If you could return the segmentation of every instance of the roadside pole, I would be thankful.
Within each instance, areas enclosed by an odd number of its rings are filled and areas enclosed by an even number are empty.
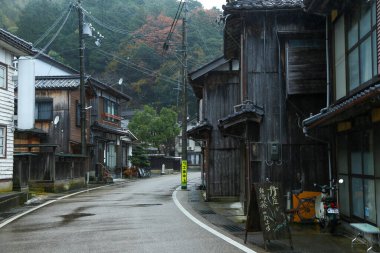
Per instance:
[[[187,5],[186,0],[184,0],[184,10],[183,25],[182,48],[182,73],[183,87],[182,100],[183,98],[182,105],[182,151],[181,172],[181,189],[187,189],[187,132],[187,35],[186,31],[187,19]]]

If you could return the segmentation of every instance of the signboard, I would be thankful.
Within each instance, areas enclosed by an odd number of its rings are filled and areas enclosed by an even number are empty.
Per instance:
[[[287,218],[284,212],[283,203],[283,196],[280,183],[275,183],[267,182],[265,183],[255,183],[252,188],[246,227],[246,239],[248,231],[262,231],[266,249],[267,245],[267,241],[289,238],[291,247],[293,248]]]
[[[187,160],[182,160],[181,163],[181,189],[187,189]]]

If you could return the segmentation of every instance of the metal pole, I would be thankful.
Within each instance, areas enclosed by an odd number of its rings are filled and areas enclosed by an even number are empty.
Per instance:
[[[187,35],[186,30],[187,30],[186,26],[187,22],[187,4],[186,0],[184,2],[183,32],[182,45],[182,77],[183,81],[182,106],[182,145],[181,178],[181,189],[187,189]]]
[[[86,115],[85,102],[86,104],[85,97],[85,91],[84,70],[84,50],[83,27],[84,19],[83,12],[81,8],[81,0],[78,0],[78,6],[79,28],[79,48],[80,70],[80,109],[81,131],[81,151],[82,155],[86,155]]]

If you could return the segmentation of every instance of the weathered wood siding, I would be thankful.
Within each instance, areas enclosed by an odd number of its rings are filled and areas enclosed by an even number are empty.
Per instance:
[[[6,183],[12,180],[13,172],[13,163],[14,141],[13,127],[14,104],[14,84],[12,80],[12,76],[14,75],[14,69],[12,66],[13,55],[9,52],[0,47],[0,61],[7,69],[7,88],[5,89],[0,88],[0,126],[5,127],[6,129],[6,144],[5,142],[6,149],[6,153],[5,157],[0,157],[0,191],[4,190],[5,191],[11,190],[11,183]],[[2,187],[1,182],[6,182]],[[9,190],[5,188],[10,187]]]
[[[301,12],[258,12],[246,19],[247,33],[247,51],[245,55],[247,61],[248,99],[253,101],[257,105],[264,108],[264,116],[260,128],[260,139],[257,144],[260,148],[259,156],[251,164],[251,182],[264,181],[267,177],[272,181],[282,182],[287,192],[297,183],[295,178],[298,172],[305,181],[306,185],[310,185],[309,179],[316,180],[323,177],[327,171],[326,152],[323,144],[314,142],[304,136],[301,125],[303,119],[307,117],[312,113],[317,113],[323,106],[324,96],[309,95],[302,83],[292,83],[292,93],[298,93],[297,97],[289,97],[286,88],[286,42],[292,38],[302,38],[313,33],[317,34],[324,29],[324,22],[322,18],[315,16],[307,16]],[[270,142],[278,142],[281,148],[280,159],[276,161],[271,160],[267,151]],[[314,74],[304,71],[301,80],[314,79]],[[302,63],[299,69],[293,65],[295,73],[305,67]],[[323,66],[319,65],[313,67],[320,71]],[[307,52],[303,52],[307,58]],[[295,77],[294,72],[291,77]],[[295,80],[299,77],[291,79]]]
[[[306,94],[320,94],[326,92],[326,66],[325,51],[324,47],[322,48],[314,48],[300,47],[294,48],[288,47],[286,51],[287,66],[286,67],[287,81],[286,79],[287,87],[287,95]]]
[[[77,107],[76,109],[77,104],[80,104],[80,91],[79,89],[77,90],[71,91],[70,102],[69,101],[70,106],[70,110],[69,108],[70,114],[70,141],[72,141],[75,143],[80,143],[81,141],[81,129],[80,124],[78,127],[77,124],[76,120],[77,114]]]
[[[208,143],[207,157],[209,162],[208,166],[207,183],[207,190],[208,198],[227,197],[237,197],[240,193],[240,181],[241,171],[244,167],[241,160],[242,152],[239,141],[230,137],[226,137],[222,136],[218,128],[218,120],[227,116],[233,113],[233,107],[239,102],[240,96],[239,80],[237,72],[224,74],[219,72],[218,74],[213,74],[209,75],[205,82],[204,97],[203,101],[204,105],[204,116],[213,127],[211,138]]]
[[[68,139],[70,134],[70,123],[71,121],[69,115],[69,100],[70,90],[44,90],[36,89],[36,101],[39,98],[53,98],[53,114],[52,121],[35,121],[35,127],[43,130],[48,133],[48,136],[46,142],[53,144],[58,144],[57,152],[69,153]],[[53,121],[57,115],[59,117],[59,121],[55,126]]]

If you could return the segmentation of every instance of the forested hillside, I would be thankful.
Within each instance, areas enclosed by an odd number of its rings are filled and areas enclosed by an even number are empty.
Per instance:
[[[82,0],[82,5],[85,11],[85,22],[90,23],[94,27],[93,37],[86,38],[85,58],[86,62],[86,73],[118,87],[117,82],[121,77],[125,81],[119,88],[133,97],[133,107],[140,107],[146,103],[158,108],[165,106],[176,106],[178,101],[181,48],[181,20],[177,24],[177,28],[171,40],[169,50],[164,53],[163,48],[164,43],[177,12],[179,3],[175,0]],[[79,65],[78,50],[78,16],[77,9],[70,6],[77,1],[57,0],[0,0],[0,27],[6,29],[27,41],[33,42],[36,48],[44,48],[52,38],[56,37],[51,45],[45,49],[45,53],[77,69]],[[221,11],[216,9],[204,10],[199,2],[192,0],[188,0],[188,47],[189,70],[199,67],[222,54],[222,27],[215,22]],[[100,47],[94,44],[98,40]],[[54,25],[53,29],[49,30]]]

